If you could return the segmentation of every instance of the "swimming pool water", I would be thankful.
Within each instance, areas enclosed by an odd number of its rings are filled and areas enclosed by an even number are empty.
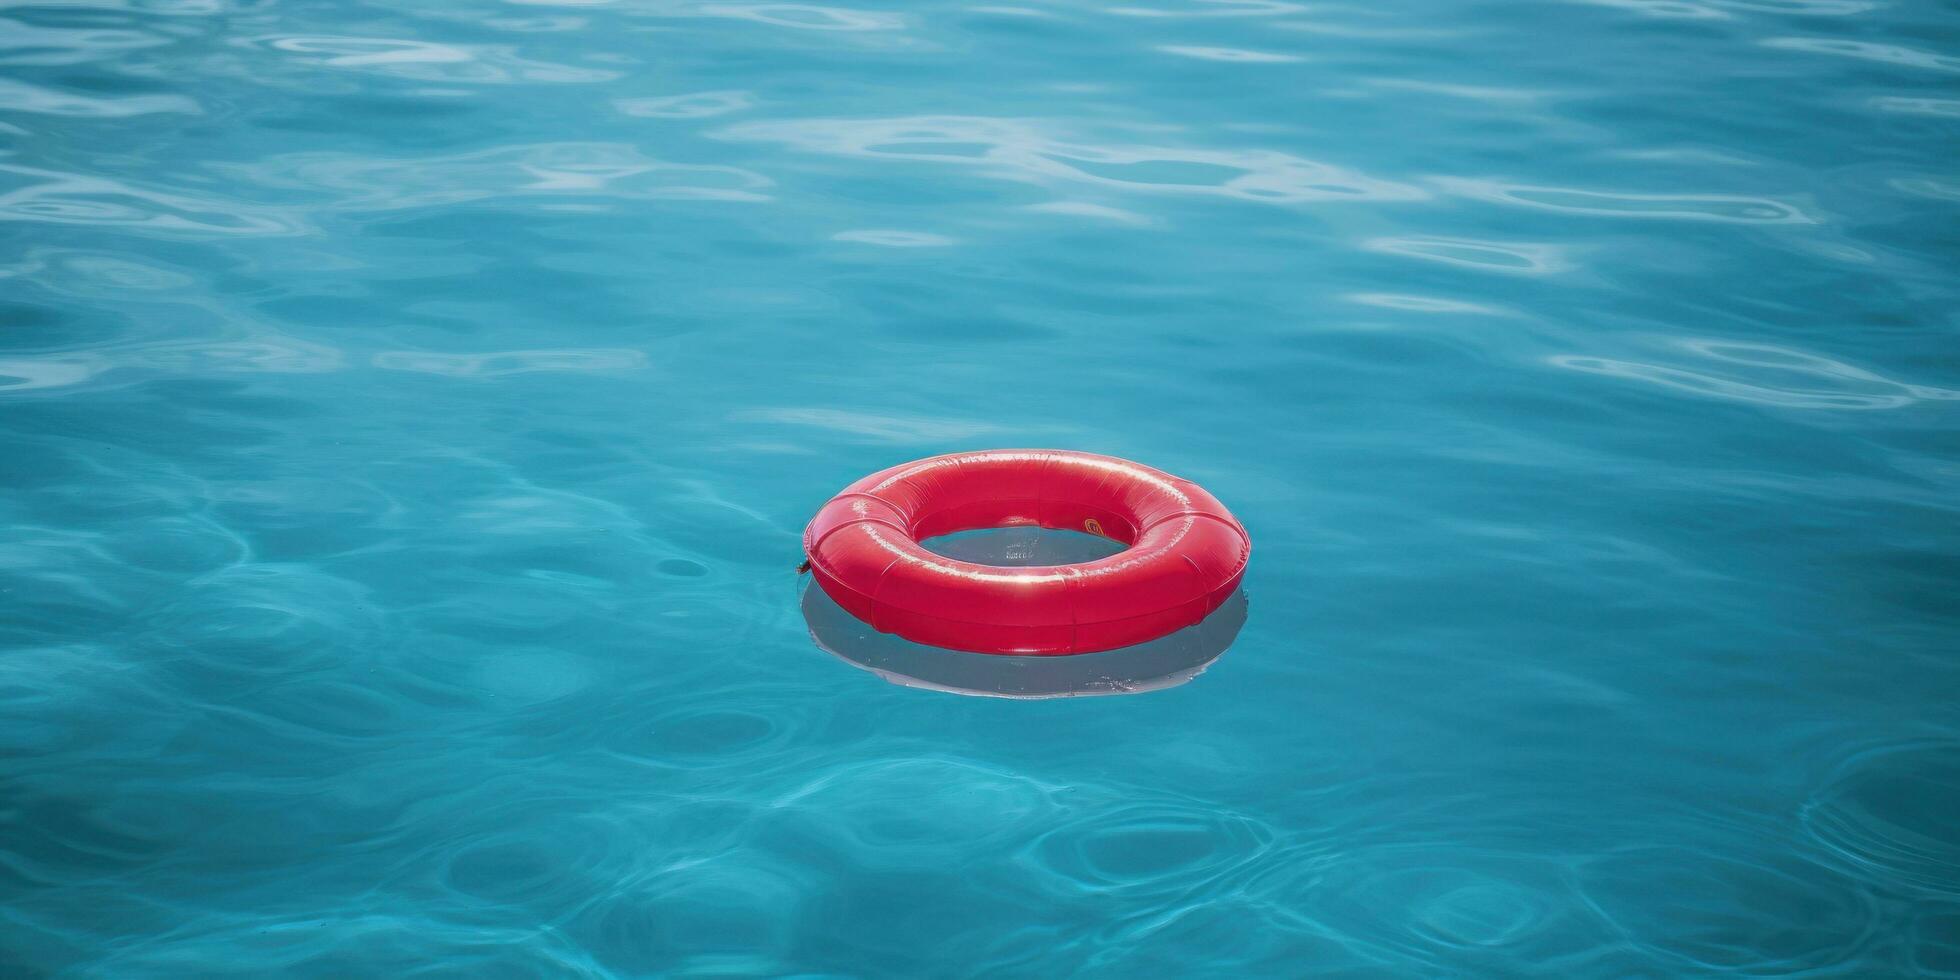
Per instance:
[[[1960,975],[1960,356],[1954,343],[1960,195],[1960,13],[1919,0],[1625,0],[1389,5],[1252,0],[924,3],[10,0],[0,12],[0,969],[7,976],[1393,976]],[[1256,539],[1236,641],[1198,674],[1136,696],[989,699],[901,685],[819,649],[804,618],[798,532],[813,509],[860,474],[939,451],[1054,446],[1125,456],[1197,480],[1227,502]]]

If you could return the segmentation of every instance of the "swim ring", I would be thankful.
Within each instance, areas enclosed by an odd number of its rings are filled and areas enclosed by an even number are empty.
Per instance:
[[[935,646],[987,654],[1064,655],[1096,652],[1146,642],[1199,622],[1225,602],[1242,581],[1251,545],[1244,528],[1218,500],[1194,483],[1134,462],[1107,456],[1061,450],[991,450],[930,457],[879,471],[848,486],[822,507],[804,530],[804,549],[817,584],[840,606],[878,631]],[[1085,563],[1011,568],[955,560],[924,549],[920,540],[965,530],[1028,525],[1098,534],[1127,546],[1115,555]]]

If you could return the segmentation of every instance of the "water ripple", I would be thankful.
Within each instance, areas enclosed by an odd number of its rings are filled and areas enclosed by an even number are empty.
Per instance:
[[[248,14],[264,11],[275,4],[277,0],[64,0],[59,5],[66,8],[117,11],[173,18],[207,17],[231,14]],[[0,8],[32,8],[46,5],[40,0],[0,0]]]
[[[744,110],[756,104],[752,93],[736,90],[697,92],[679,95],[615,100],[613,104],[621,112],[629,116],[682,119],[706,118]]]
[[[565,940],[537,927],[504,928],[419,915],[410,910],[393,907],[342,914],[252,915],[142,939],[105,956],[102,965],[108,972],[132,976],[180,976],[193,973],[206,976],[250,978],[270,971],[292,975],[345,976],[408,975],[439,962],[463,971],[594,978],[609,976]]]
[[[172,292],[195,286],[199,280],[188,273],[149,261],[141,261],[125,255],[65,249],[36,248],[29,250],[19,262],[0,265],[0,278],[21,278],[23,282],[66,295],[104,299],[129,300],[131,293]]]
[[[706,4],[695,10],[700,16],[742,19],[775,26],[806,30],[855,32],[901,30],[905,25],[904,17],[895,13],[805,4],[763,3],[759,4]]]
[[[1035,121],[971,116],[923,116],[879,119],[810,119],[739,124],[714,134],[723,139],[781,143],[810,152],[905,162],[948,164],[972,168],[989,175],[1042,182],[1056,179],[1133,192],[1212,195],[1277,204],[1347,200],[1417,200],[1427,195],[1417,187],[1368,177],[1350,170],[1270,150],[1229,150],[1093,144],[1054,137]]]
[[[97,373],[89,365],[62,356],[61,358],[0,358],[0,393],[15,393],[47,388],[61,388],[86,382]]]
[[[541,83],[591,83],[618,79],[623,73],[617,70],[588,68],[530,60],[517,55],[514,48],[503,46],[459,46],[412,39],[274,35],[241,40],[235,43],[266,48],[287,55],[296,63],[338,70],[373,73],[420,81],[475,84]]]
[[[804,408],[755,409],[741,411],[731,417],[731,421],[814,427],[882,442],[923,443],[970,438],[995,431],[994,425],[978,421],[918,416],[877,415],[825,408],[809,407]]]
[[[1875,0],[1574,0],[1593,5],[1619,7],[1649,16],[1678,19],[1731,19],[1734,13],[1764,13],[1797,16],[1851,16],[1875,9],[1881,5]]]
[[[1170,19],[1205,18],[1275,17],[1305,12],[1309,7],[1286,0],[1190,0],[1184,7],[1152,7],[1120,6],[1105,8],[1106,13],[1121,16]]]
[[[1035,828],[1048,824],[1058,807],[1056,787],[982,763],[948,757],[926,757],[852,760],[823,767],[769,804],[786,824],[781,830],[800,846],[822,848],[843,856],[859,867],[897,872],[933,867],[933,856],[952,844],[1000,849],[1022,839]]]
[[[1923,976],[1949,978],[1960,977],[1960,913],[1948,906],[1925,909],[1914,923],[1914,933],[1910,948],[1911,966]]]
[[[503,351],[476,354],[449,354],[409,351],[388,351],[375,354],[372,360],[375,366],[387,369],[472,378],[491,378],[539,372],[593,372],[635,370],[644,366],[647,359],[642,351],[627,349],[564,349],[559,350]]]
[[[1250,64],[1273,63],[1288,63],[1302,61],[1300,57],[1282,53],[1219,47],[1172,45],[1160,45],[1156,50],[1173,55],[1200,60]]]
[[[1960,803],[1960,743],[1919,743],[1882,746],[1850,758],[1802,808],[1803,827],[1837,860],[1883,889],[1950,900],[1960,899],[1960,827],[1951,817]]]
[[[586,814],[553,823],[548,834],[521,821],[504,829],[489,823],[499,810],[518,807],[492,807],[475,815],[478,832],[454,835],[439,857],[439,881],[454,901],[488,908],[520,906],[548,916],[576,907],[587,899],[593,885],[607,879],[630,878],[649,855],[635,850],[636,837],[627,814]]]
[[[679,164],[648,158],[626,144],[565,142],[500,147],[451,156],[396,160],[341,153],[304,153],[273,157],[248,165],[231,164],[218,167],[223,172],[270,188],[332,193],[332,207],[353,212],[437,207],[485,199],[558,196],[653,200],[762,201],[771,182],[761,175],[732,166]]]
[[[1780,37],[1761,41],[1764,46],[1779,49],[1824,54],[1914,68],[1920,68],[1946,72],[1960,72],[1960,57],[1929,52],[1903,46],[1839,38],[1799,37]]]
[[[1718,6],[1742,11],[1803,16],[1851,16],[1879,9],[1884,4],[1878,0],[1707,0]]]
[[[1873,97],[1868,103],[1882,111],[1905,114],[1925,115],[1949,118],[1960,118],[1960,99],[1898,96]]]
[[[1547,98],[1557,94],[1553,90],[1530,89],[1456,83],[1412,78],[1373,78],[1367,83],[1375,88],[1441,95],[1478,102],[1507,103],[1530,102]]]
[[[1458,178],[1437,178],[1435,183],[1453,193],[1486,201],[1565,213],[1643,219],[1674,219],[1757,224],[1814,223],[1813,219],[1791,205],[1763,198],[1697,194],[1643,194],[1522,185]]]
[[[1752,859],[1682,847],[1634,848],[1585,861],[1577,870],[1577,880],[1588,900],[1635,944],[1679,968],[1784,975],[1816,971],[1842,963],[1854,954],[1875,926],[1876,910],[1868,898],[1812,867],[1777,855]],[[1655,901],[1655,895],[1671,896],[1669,901]]]
[[[143,646],[159,661],[165,674],[192,691],[228,691],[336,671],[379,637],[377,620],[366,612],[373,604],[359,585],[294,564],[236,564],[191,580],[181,591],[147,616]]]
[[[839,232],[831,236],[832,240],[876,245],[897,248],[945,247],[957,244],[957,240],[946,236],[927,232],[890,229],[856,229]]]
[[[0,221],[22,221],[53,224],[119,226],[168,235],[230,236],[298,234],[304,227],[277,209],[251,207],[240,203],[146,189],[105,178],[0,163]]]
[[[1362,244],[1368,250],[1490,271],[1513,274],[1543,275],[1563,271],[1569,267],[1563,248],[1551,244],[1506,242],[1435,237],[1375,238]]]
[[[1552,365],[1578,371],[1637,380],[1698,395],[1783,408],[1868,410],[1901,408],[1922,401],[1960,400],[1960,391],[1899,382],[1848,364],[1786,347],[1714,340],[1684,340],[1671,345],[1717,364],[1720,374],[1672,366],[1583,355],[1561,355],[1550,358]],[[1803,387],[1774,384],[1775,379],[1800,378],[1812,383]]]
[[[1352,302],[1367,305],[1412,312],[1456,314],[1492,314],[1502,312],[1496,308],[1480,304],[1437,297],[1402,294],[1376,293],[1350,293],[1342,297]]]
[[[1960,202],[1960,180],[1950,180],[1933,177],[1898,177],[1888,180],[1888,185],[1898,190],[1915,196],[1940,200]]]
[[[751,851],[734,850],[681,861],[646,879],[612,891],[580,913],[568,928],[598,950],[607,968],[629,975],[737,976],[782,976],[799,972],[788,955],[823,884],[793,863]]]
[[[12,607],[9,618],[13,623],[58,622],[65,616],[82,615],[109,622],[136,607],[138,584],[111,576],[115,566],[102,534],[23,524],[5,525],[5,544],[0,546],[0,570]]]
[[[193,576],[202,575],[245,560],[252,551],[249,542],[236,531],[208,517],[197,515],[171,515],[131,520],[107,525],[103,545],[104,552],[128,568],[162,573],[173,576]]]
[[[1317,925],[1386,961],[1408,964],[1414,972],[1429,973],[1446,963],[1481,964],[1491,970],[1518,959],[1544,963],[1606,937],[1591,936],[1575,910],[1580,903],[1557,863],[1527,855],[1467,846],[1448,847],[1411,841],[1403,844],[1386,843],[1325,853],[1308,845],[1269,860],[1247,890],[1277,905],[1296,923]]]
[[[1712,6],[1687,0],[1571,0],[1586,5],[1618,8],[1632,11],[1645,16],[1670,19],[1698,20],[1717,19],[1728,19],[1730,15]]]
[[[792,690],[750,688],[731,693],[726,704],[704,703],[684,706],[651,716],[637,708],[611,725],[606,748],[620,757],[642,765],[697,774],[732,768],[753,774],[766,770],[773,761],[780,765],[799,765],[800,753],[787,753],[798,758],[777,758],[798,739],[809,734],[830,712],[823,704],[813,703]]]
[[[1212,806],[1168,801],[1161,801],[1102,808],[1042,833],[1019,858],[1056,884],[1086,893],[1128,896],[1142,894],[1188,894],[1216,884],[1235,870],[1256,861],[1274,841],[1274,832],[1262,822]]]
[[[1064,200],[1044,202],[1025,206],[1024,211],[1089,218],[1132,227],[1146,227],[1157,223],[1152,217],[1123,209],[1089,202]]]
[[[6,458],[13,503],[30,501],[54,511],[76,515],[78,521],[88,524],[193,514],[210,498],[211,486],[168,455],[99,443],[56,438],[45,441],[15,439]]]
[[[14,80],[0,79],[0,111],[17,111],[41,114],[87,118],[121,118],[160,113],[199,114],[203,111],[195,101],[185,96],[168,94],[138,95],[119,97],[93,97],[34,86]]]
[[[81,385],[101,379],[105,383],[135,383],[161,375],[202,376],[241,373],[318,373],[337,369],[343,364],[342,354],[334,348],[289,338],[263,334],[234,340],[209,340],[126,345],[32,357],[0,358],[0,395]]]
[[[141,31],[90,27],[53,27],[0,18],[0,65],[64,66],[121,57],[132,51],[171,44],[170,37]]]

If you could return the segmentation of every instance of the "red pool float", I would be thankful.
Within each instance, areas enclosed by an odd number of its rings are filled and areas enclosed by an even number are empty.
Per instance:
[[[931,457],[872,474],[847,487],[820,510],[806,528],[803,546],[818,584],[841,606],[876,629],[924,644],[989,654],[1056,655],[1088,653],[1145,642],[1198,622],[1225,602],[1241,582],[1251,549],[1245,528],[1210,494],[1191,482],[1120,458],[1056,450],[992,450]],[[1096,561],[1060,566],[998,567],[948,559],[922,548],[919,540],[964,530],[1029,525],[1096,533],[1129,546],[1122,552]]]

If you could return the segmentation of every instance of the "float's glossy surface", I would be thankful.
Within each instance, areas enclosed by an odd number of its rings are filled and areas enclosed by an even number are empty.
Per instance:
[[[1198,622],[1217,609],[1243,578],[1252,545],[1244,528],[1216,498],[1192,482],[1127,460],[1080,452],[1053,450],[991,450],[937,456],[891,467],[853,483],[822,507],[804,530],[804,548],[818,583],[837,603],[876,629],[934,646],[993,654],[1062,655],[1096,652],[1149,641]],[[1060,565],[1013,568],[962,561],[922,548],[921,539],[974,529],[1029,525],[1095,534],[1123,544],[1126,550],[1098,560]]]

